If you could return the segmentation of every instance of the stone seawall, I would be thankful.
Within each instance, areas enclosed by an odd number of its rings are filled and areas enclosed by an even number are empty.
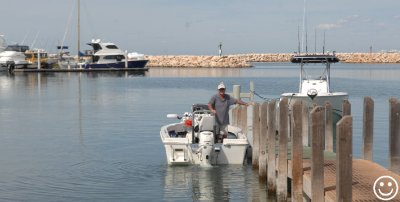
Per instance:
[[[269,53],[267,54],[246,54],[228,55],[220,57],[218,56],[192,56],[188,55],[168,56],[146,56],[149,61],[147,65],[149,67],[200,67],[223,68],[235,68],[252,67],[251,62],[289,62],[291,57],[294,54],[288,53]],[[400,53],[335,53],[342,63],[400,63]]]

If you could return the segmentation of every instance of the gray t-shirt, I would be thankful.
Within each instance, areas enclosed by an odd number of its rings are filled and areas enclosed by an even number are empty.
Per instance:
[[[215,94],[217,95],[212,96],[209,102],[216,111],[216,121],[218,125],[224,125],[229,124],[229,107],[237,103],[237,99],[234,98],[229,96],[228,94],[225,94],[225,98],[223,100],[219,94]]]

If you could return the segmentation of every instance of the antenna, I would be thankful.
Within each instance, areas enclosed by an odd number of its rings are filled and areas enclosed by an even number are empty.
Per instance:
[[[302,41],[301,48],[302,46],[302,51],[304,51],[304,35],[305,31],[306,19],[306,0],[304,0],[304,4],[303,15],[303,24],[302,37]]]
[[[306,54],[308,54],[308,33],[306,30]]]
[[[300,27],[298,24],[298,53],[300,56],[301,52],[300,39]]]
[[[317,53],[317,30],[315,27],[315,32],[314,37],[315,35],[314,44],[315,42],[314,48],[314,52]]]
[[[78,11],[77,24],[77,52],[78,50],[77,56],[78,54],[77,59],[77,61],[80,62],[80,0],[77,1],[78,6],[77,13]]]
[[[324,30],[323,41],[323,55],[325,52],[325,32]]]

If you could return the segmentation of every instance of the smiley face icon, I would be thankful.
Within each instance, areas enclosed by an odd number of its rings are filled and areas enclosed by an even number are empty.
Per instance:
[[[393,177],[389,176],[382,176],[375,180],[373,188],[374,193],[378,199],[386,201],[393,199],[397,194],[398,192],[398,184],[396,180]]]

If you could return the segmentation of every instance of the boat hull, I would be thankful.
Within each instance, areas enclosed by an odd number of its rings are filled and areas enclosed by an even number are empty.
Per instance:
[[[313,99],[310,98],[307,94],[295,93],[285,93],[281,95],[282,98],[287,97],[290,106],[294,104],[297,100],[303,101],[303,103],[305,103],[310,107],[308,108],[312,108],[314,104],[321,106],[325,106],[325,102],[328,101],[331,103],[334,113],[338,113],[341,114],[342,108],[342,104],[344,100],[348,100],[348,94],[344,92],[335,92],[333,93],[328,93],[320,94]]]
[[[192,143],[191,133],[189,132],[185,135],[181,137],[177,136],[171,138],[170,131],[179,131],[184,129],[184,126],[181,122],[176,124],[172,124],[162,127],[160,133],[161,139],[164,145],[166,153],[167,161],[169,165],[209,165],[205,163],[206,159],[211,165],[241,164],[245,163],[246,152],[248,148],[248,141],[244,134],[242,134],[240,129],[232,126],[228,126],[228,131],[240,138],[234,139],[224,139],[222,143],[216,143],[211,146],[212,148],[208,156],[203,155],[200,148],[203,147],[198,143]]]
[[[96,63],[92,63],[86,64],[83,65],[84,68],[125,68],[126,65],[124,61],[120,61],[122,62],[106,63],[100,64]],[[144,68],[146,65],[148,61],[149,60],[135,60],[133,61],[128,61],[128,68]]]

